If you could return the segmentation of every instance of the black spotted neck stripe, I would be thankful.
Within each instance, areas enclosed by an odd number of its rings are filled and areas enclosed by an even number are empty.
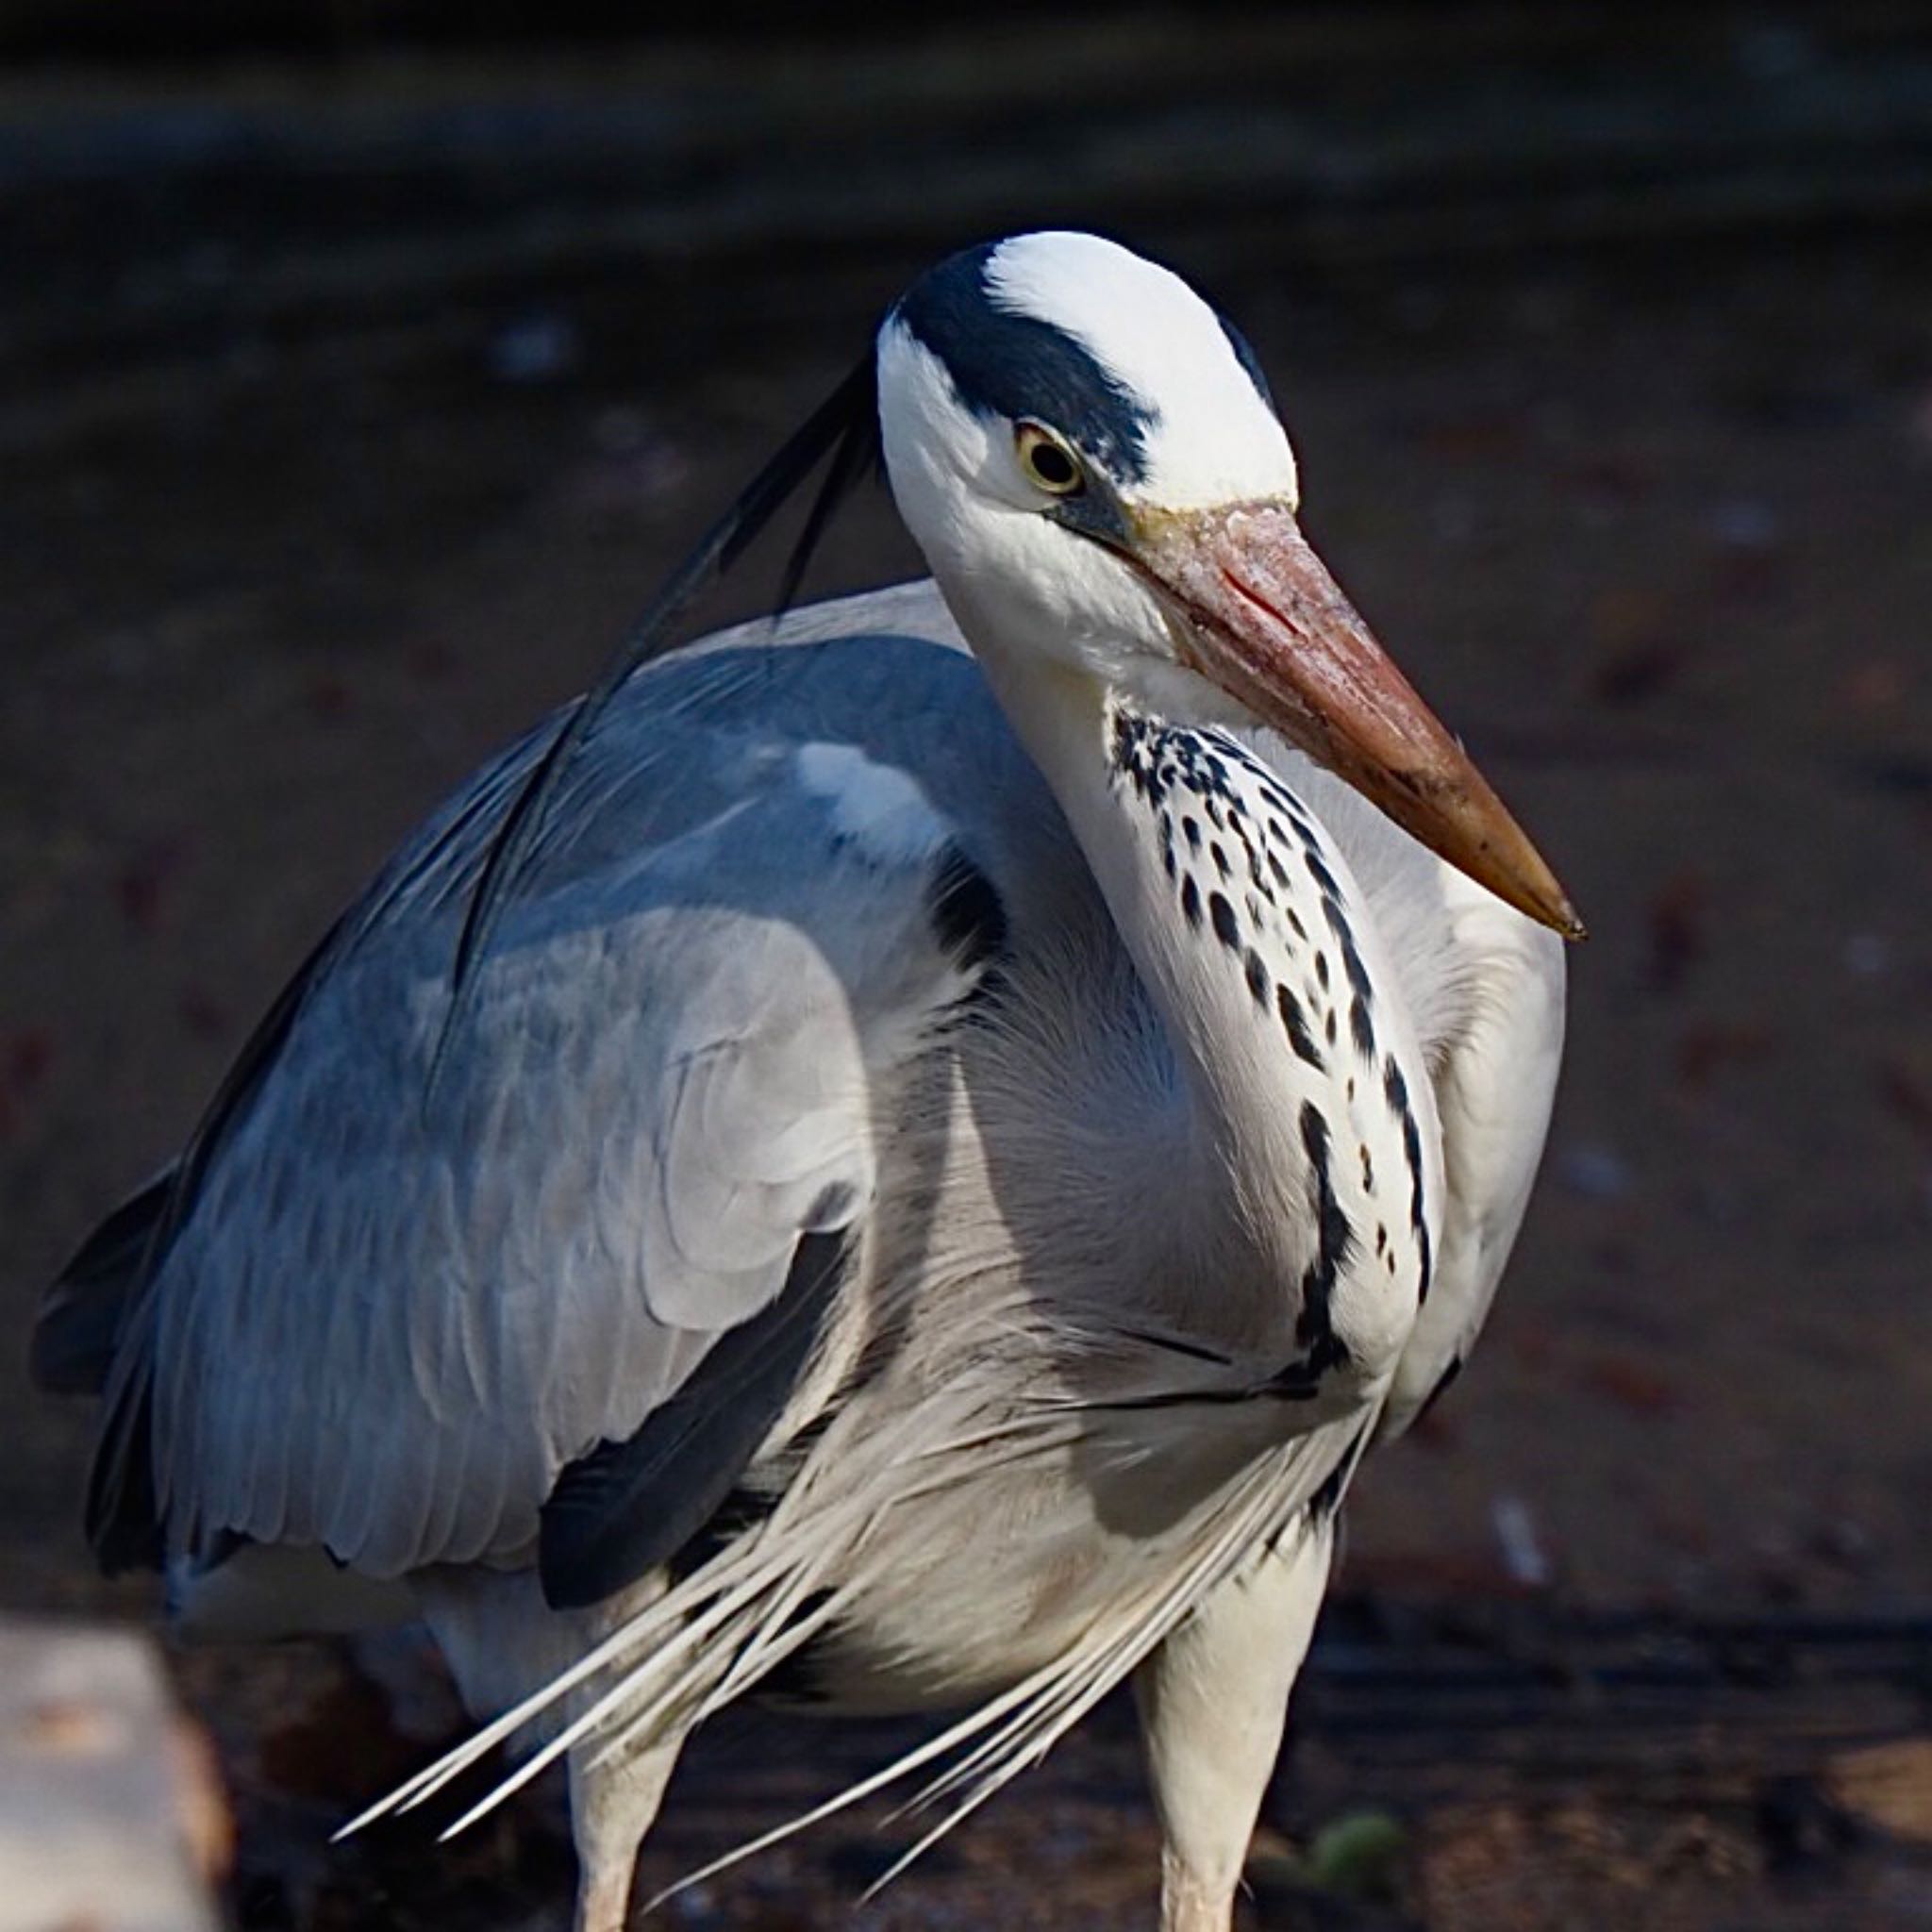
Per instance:
[[[1405,1025],[1393,1024],[1394,987],[1377,987],[1364,937],[1368,913],[1325,827],[1272,767],[1226,730],[1174,725],[1117,701],[1109,716],[1108,751],[1113,787],[1125,810],[1144,823],[1184,938],[1244,985],[1258,1053],[1278,1055],[1287,1117],[1296,1122],[1307,1170],[1314,1254],[1304,1277],[1297,1337],[1303,1353],[1275,1378],[1274,1393],[1299,1398],[1311,1394],[1323,1370],[1348,1357],[1347,1277],[1364,1285],[1373,1278],[1425,1300],[1432,1272],[1431,1202],[1412,1079],[1421,1075]]]

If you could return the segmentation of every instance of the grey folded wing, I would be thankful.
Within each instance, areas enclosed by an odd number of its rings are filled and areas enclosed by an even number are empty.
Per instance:
[[[732,1331],[776,1306],[789,1279],[833,1288],[823,1246],[797,1271],[802,1240],[860,1234],[876,1181],[880,1092],[986,967],[986,919],[960,920],[961,887],[984,882],[916,778],[877,752],[811,738],[810,652],[726,653],[650,674],[577,754],[553,820],[479,972],[475,1002],[429,1089],[457,925],[492,823],[543,735],[511,752],[427,824],[312,961],[184,1166],[136,1301],[108,1331],[94,1290],[67,1295],[76,1374],[114,1338],[94,1528],[111,1541],[145,1513],[168,1550],[203,1551],[225,1537],[314,1544],[378,1576],[439,1562],[526,1559],[560,1471],[638,1436]],[[718,1397],[771,1405],[798,1372],[810,1337],[790,1322],[729,1355]],[[690,1405],[640,1461],[676,1468],[672,1453],[749,1455],[746,1419],[694,1430]],[[983,723],[985,699],[952,653],[905,642],[931,685]],[[578,1485],[578,1557],[611,1507],[637,1506],[637,1457],[622,1484]],[[596,1593],[580,1561],[563,1594]]]

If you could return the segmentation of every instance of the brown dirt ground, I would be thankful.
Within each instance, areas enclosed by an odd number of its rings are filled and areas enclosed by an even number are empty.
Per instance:
[[[1208,279],[1258,344],[1302,451],[1310,527],[1340,575],[1555,858],[1595,935],[1574,958],[1573,1044],[1545,1178],[1483,1351],[1438,1419],[1368,1473],[1350,1520],[1349,1591],[1424,1604],[1518,1591],[1496,1529],[1499,1504],[1529,1531],[1553,1599],[1580,1607],[1874,1613],[1932,1604],[1924,1501],[1932,1460],[1932,254],[1891,230],[1307,272],[1157,222],[1141,239]],[[684,261],[675,281],[563,269],[388,310],[27,358],[0,387],[9,509],[0,559],[0,1333],[23,1340],[40,1286],[93,1218],[178,1142],[246,1027],[331,914],[410,823],[491,746],[584,679],[708,512],[839,370],[874,305],[930,247],[924,236],[809,278],[795,260]],[[1932,1878],[1912,1862],[1789,1878],[1747,1823],[1499,1802],[1424,1811],[1407,1848],[1407,1909],[1433,1926],[1926,1924]],[[340,1763],[284,1722],[313,1696],[361,1697],[325,1653],[187,1660],[183,1687],[217,1732],[244,1801],[247,1924],[533,1924],[564,1894],[568,1854],[539,1808],[478,1844],[325,1854],[318,1824],[394,1767],[378,1721],[344,1718]],[[1106,1925],[1144,1907],[1154,1843],[1116,1716],[855,1924]],[[93,1579],[74,1529],[89,1418],[28,1394],[13,1343],[1,1351],[0,1607],[143,1617],[153,1592]],[[779,1730],[776,1744],[713,1744],[652,1858],[660,1876],[812,1788],[849,1747]],[[874,1841],[810,1838],[686,1904],[684,1924],[840,1924]],[[1378,1794],[1360,1752],[1325,1771],[1312,1739],[1272,1811],[1285,1828]],[[863,582],[907,566],[881,510],[841,546],[832,577]],[[560,326],[560,364],[542,380],[504,380],[507,332]],[[1255,1908],[1272,1924],[1394,1924],[1267,1890]]]

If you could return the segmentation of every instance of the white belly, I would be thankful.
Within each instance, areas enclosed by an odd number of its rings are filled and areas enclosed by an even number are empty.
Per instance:
[[[1280,1417],[1268,1404],[1141,1414],[1037,1461],[986,1469],[885,1511],[854,1566],[861,1581],[832,1630],[815,1642],[793,1682],[808,1698],[841,1711],[880,1713],[946,1707],[992,1694],[1080,1648],[1127,1607],[1155,1599],[1193,1566],[1248,1473],[1281,1459]],[[1347,1453],[1347,1434],[1332,1429],[1328,1463]]]

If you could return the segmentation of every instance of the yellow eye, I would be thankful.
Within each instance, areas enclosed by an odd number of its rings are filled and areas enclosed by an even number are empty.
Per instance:
[[[1016,451],[1021,467],[1030,482],[1048,493],[1061,497],[1076,494],[1084,486],[1085,477],[1079,458],[1062,440],[1040,424],[1023,421],[1016,430]]]

